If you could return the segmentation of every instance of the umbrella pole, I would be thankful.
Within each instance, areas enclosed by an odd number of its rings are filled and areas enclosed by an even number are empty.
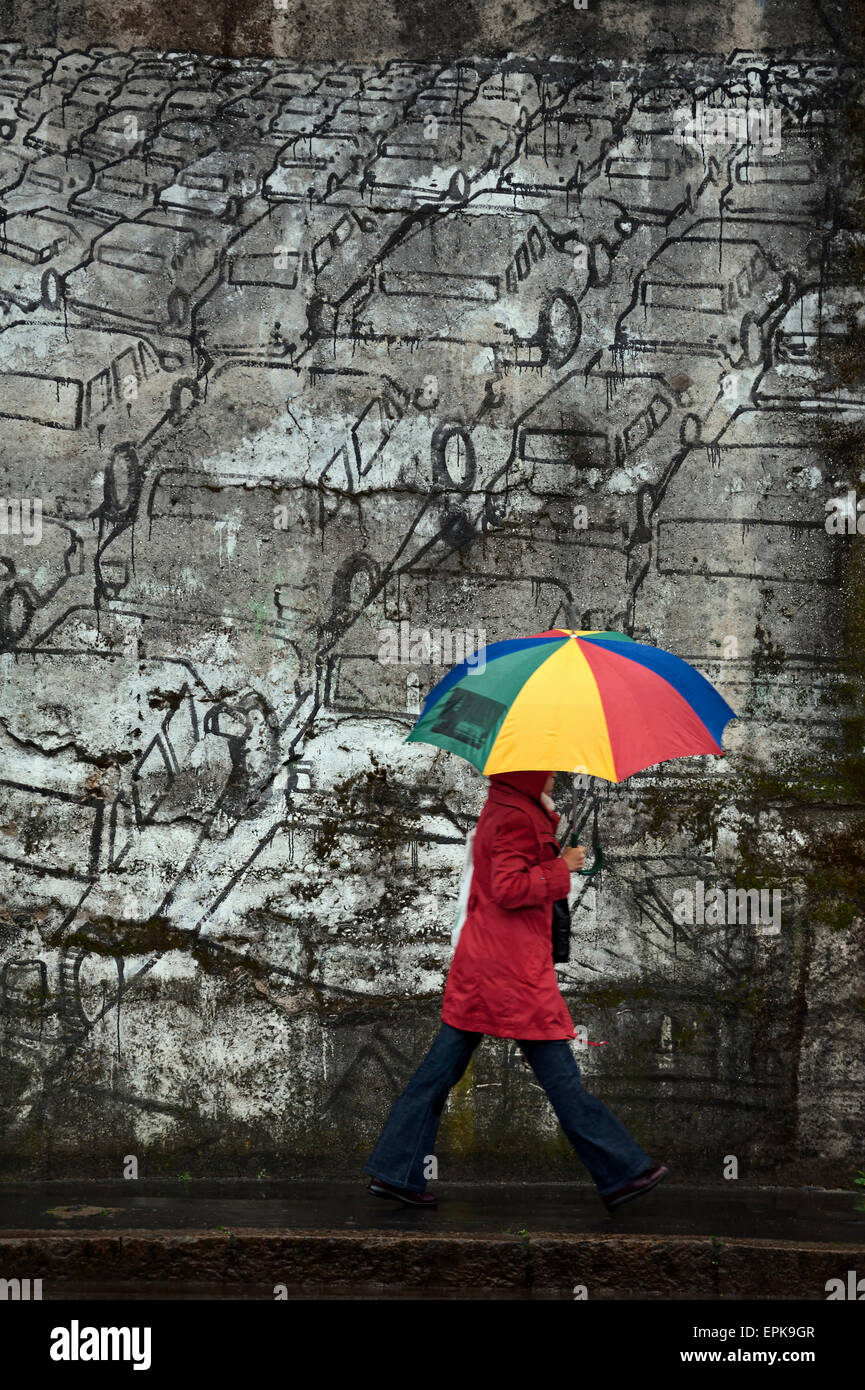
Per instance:
[[[604,852],[599,843],[598,834],[598,802],[595,798],[593,822],[593,862],[591,868],[584,868],[577,871],[581,876],[590,877],[600,870],[604,863]],[[577,830],[576,791],[576,776],[581,774],[573,773],[571,782],[572,802],[572,813],[570,845],[575,848],[579,842]]]

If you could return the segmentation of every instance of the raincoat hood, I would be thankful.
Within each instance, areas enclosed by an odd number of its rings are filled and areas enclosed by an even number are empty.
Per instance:
[[[524,793],[539,802],[541,793],[548,777],[550,772],[538,771],[517,771],[494,774],[490,775],[489,780],[492,786],[501,785],[509,786]]]

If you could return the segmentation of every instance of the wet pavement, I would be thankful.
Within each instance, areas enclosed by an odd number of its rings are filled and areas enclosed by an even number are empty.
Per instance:
[[[747,1188],[731,1182],[721,1187],[674,1186],[668,1182],[612,1215],[607,1213],[592,1187],[585,1185],[519,1184],[438,1184],[439,1208],[420,1211],[374,1197],[366,1191],[365,1180],[316,1182],[274,1181],[199,1182],[141,1180],[109,1183],[89,1182],[7,1183],[0,1186],[0,1231],[260,1230],[454,1234],[623,1233],[856,1244],[865,1238],[865,1212],[862,1194],[854,1190]]]

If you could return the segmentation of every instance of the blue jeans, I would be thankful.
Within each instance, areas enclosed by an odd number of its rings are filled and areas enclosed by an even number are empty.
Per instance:
[[[429,1051],[396,1102],[363,1172],[396,1186],[420,1192],[426,1188],[425,1160],[433,1155],[440,1119],[450,1090],[462,1076],[483,1034],[460,1030],[443,1023]],[[611,1193],[651,1167],[653,1162],[606,1106],[583,1088],[579,1067],[567,1040],[516,1040],[550,1101],[564,1132],[591,1175],[601,1196]]]

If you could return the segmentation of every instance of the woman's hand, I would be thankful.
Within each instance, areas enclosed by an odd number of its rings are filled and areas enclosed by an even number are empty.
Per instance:
[[[586,853],[585,847],[581,846],[572,847],[568,846],[562,852],[561,856],[567,864],[571,873],[574,873],[583,867],[585,861]]]

